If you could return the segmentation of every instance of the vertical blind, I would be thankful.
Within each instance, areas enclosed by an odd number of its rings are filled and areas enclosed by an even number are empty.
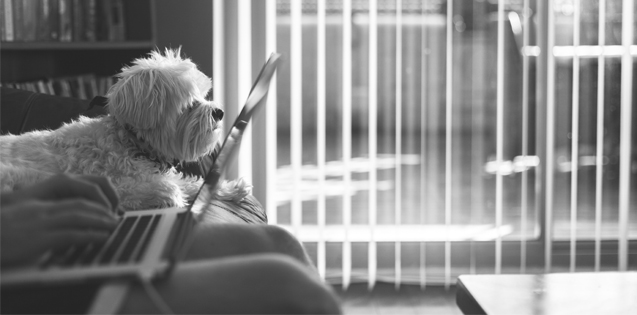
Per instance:
[[[265,125],[243,142],[238,174],[254,181],[256,195],[264,204],[271,224],[280,225],[296,235],[308,248],[322,277],[347,287],[352,281],[366,281],[371,289],[377,281],[425,285],[434,284],[452,285],[459,273],[480,273],[625,270],[637,269],[637,209],[635,181],[637,172],[634,104],[635,8],[632,0],[465,1],[401,0],[215,1],[213,9],[214,97],[227,107],[240,106],[256,73],[254,69],[272,50],[283,53],[286,60],[272,85],[264,116]],[[263,169],[253,166],[264,158]]]

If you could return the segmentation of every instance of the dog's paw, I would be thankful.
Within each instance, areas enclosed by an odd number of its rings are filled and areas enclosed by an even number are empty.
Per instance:
[[[219,184],[218,188],[215,190],[213,198],[216,200],[227,201],[235,202],[236,203],[248,196],[251,190],[252,186],[246,182],[243,178],[240,178],[235,180],[229,181],[225,181]]]
[[[175,176],[174,175],[173,180],[177,182],[182,191],[183,191],[184,195],[192,197],[198,192],[200,188],[203,183],[203,179],[195,176],[185,176],[181,177]]]

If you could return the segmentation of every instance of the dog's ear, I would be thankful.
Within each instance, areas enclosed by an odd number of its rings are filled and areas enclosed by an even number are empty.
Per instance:
[[[129,124],[139,129],[150,129],[162,126],[169,119],[176,119],[176,113],[181,111],[183,106],[191,101],[195,86],[187,74],[197,67],[189,60],[184,60],[179,57],[179,52],[167,50],[165,56],[154,50],[148,59],[136,59],[133,66],[123,68],[118,81],[109,90],[107,95],[109,112],[121,123]]]

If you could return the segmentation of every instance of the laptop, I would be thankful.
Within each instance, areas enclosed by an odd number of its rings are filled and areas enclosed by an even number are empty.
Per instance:
[[[194,214],[206,210],[212,200],[211,193],[220,180],[222,171],[237,153],[243,131],[255,112],[266,100],[271,79],[280,60],[280,54],[273,53],[262,68],[249,94],[246,102],[216,154],[205,156],[199,161],[204,180],[202,186],[187,208],[173,208],[133,211],[126,212],[122,220],[105,243],[76,246],[61,251],[48,253],[36,264],[24,267],[12,268],[2,268],[0,282],[2,287],[43,284],[63,283],[92,280],[135,278],[145,280],[155,279],[160,276],[168,276],[175,266],[185,255],[196,224]]]

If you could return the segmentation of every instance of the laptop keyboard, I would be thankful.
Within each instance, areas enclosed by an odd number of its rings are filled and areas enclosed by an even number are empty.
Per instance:
[[[91,265],[108,265],[123,264],[133,262],[139,262],[143,256],[163,214],[157,214],[155,215],[144,215],[128,217],[121,222],[113,233],[106,242],[75,246],[65,249],[51,252],[44,262],[41,266],[43,269],[55,267],[90,266]]]

